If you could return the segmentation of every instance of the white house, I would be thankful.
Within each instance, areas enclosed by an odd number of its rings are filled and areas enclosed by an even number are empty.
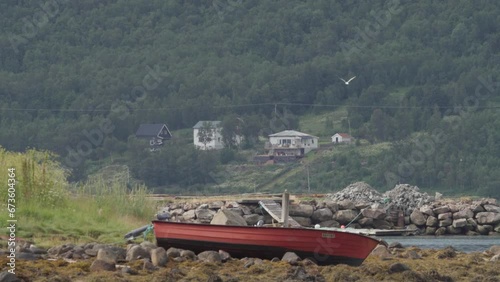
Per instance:
[[[319,138],[311,135],[293,130],[286,130],[284,131],[269,135],[269,141],[266,145],[266,149],[268,149],[270,155],[281,156],[302,156],[306,154],[310,151],[315,149],[319,146],[318,142]]]
[[[202,150],[207,150],[220,149],[224,148],[223,138],[221,132],[222,132],[221,121],[199,121],[193,128],[193,137],[194,145],[198,148]]]
[[[353,140],[352,136],[346,133],[336,133],[331,137],[332,143],[351,143]]]

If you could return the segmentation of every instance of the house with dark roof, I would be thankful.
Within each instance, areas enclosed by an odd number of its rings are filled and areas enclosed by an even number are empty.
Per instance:
[[[153,151],[157,149],[164,144],[165,141],[171,139],[172,135],[168,128],[165,124],[141,124],[137,130],[135,135],[139,138],[149,139],[150,146]]]
[[[335,144],[342,143],[346,143],[348,144],[352,142],[353,140],[352,136],[346,133],[336,133],[331,137],[332,143],[337,143]]]

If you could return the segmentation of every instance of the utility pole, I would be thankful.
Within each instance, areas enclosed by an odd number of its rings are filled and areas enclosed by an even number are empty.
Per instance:
[[[310,165],[306,164],[307,176],[307,182],[308,192],[310,195],[311,190],[310,192],[310,179],[309,166]]]

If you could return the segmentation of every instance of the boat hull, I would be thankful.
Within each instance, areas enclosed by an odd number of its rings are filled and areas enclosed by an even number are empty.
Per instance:
[[[293,252],[303,259],[308,258],[320,265],[345,264],[356,266],[360,265],[376,246],[381,242],[377,239],[358,234],[303,228],[287,228],[216,225],[153,221],[157,245],[166,248],[172,247],[191,250],[197,253],[208,250],[223,250],[231,254],[234,258],[253,257],[265,259],[280,258],[287,252]]]

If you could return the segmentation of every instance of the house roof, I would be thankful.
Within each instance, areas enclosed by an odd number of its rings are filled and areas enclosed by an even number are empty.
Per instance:
[[[338,134],[339,135],[344,138],[352,138],[349,134],[345,133],[337,133],[332,136],[332,137]]]
[[[141,124],[137,130],[136,132],[136,136],[139,137],[156,137],[156,136],[160,137],[161,132],[166,128],[167,134],[166,138],[171,138],[172,136],[168,128],[165,124]]]
[[[292,130],[287,130],[272,134],[268,136],[270,137],[293,137],[310,138],[318,138],[318,137],[304,133],[298,131]]]
[[[196,123],[193,127],[193,129],[197,129],[202,128],[205,123],[211,124],[209,125],[212,127],[219,127],[221,123],[221,121],[200,121]]]

